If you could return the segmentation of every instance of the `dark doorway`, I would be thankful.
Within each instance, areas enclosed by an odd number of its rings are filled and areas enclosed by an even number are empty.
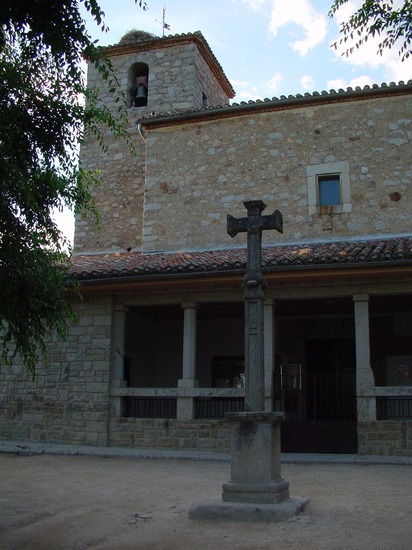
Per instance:
[[[292,387],[288,384],[282,384],[282,406],[285,413],[285,420],[282,425],[282,451],[288,452],[353,453],[357,451],[356,406],[356,365],[355,344],[353,340],[339,339],[329,340],[310,340],[306,342],[306,367],[302,372],[300,380]]]

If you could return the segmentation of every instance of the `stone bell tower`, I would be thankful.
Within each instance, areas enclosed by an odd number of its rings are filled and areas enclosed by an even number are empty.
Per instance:
[[[80,156],[83,168],[99,171],[101,184],[94,192],[95,203],[99,212],[99,228],[96,227],[93,220],[77,216],[75,228],[74,253],[82,253],[139,250],[142,245],[143,200],[145,184],[146,143],[139,131],[138,123],[140,119],[171,113],[187,112],[227,105],[234,96],[234,90],[201,32],[159,38],[141,31],[131,31],[124,36],[118,44],[104,48],[104,53],[110,60],[121,90],[127,100],[128,110],[129,131],[134,143],[136,155],[132,156],[124,143],[113,140],[109,131],[105,137],[107,151],[103,153],[93,136],[87,137],[81,147]],[[88,65],[88,87],[97,89],[99,98],[115,115],[118,105],[116,99],[93,66]]]

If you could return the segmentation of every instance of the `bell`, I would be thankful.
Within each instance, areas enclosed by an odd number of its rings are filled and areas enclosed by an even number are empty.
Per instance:
[[[138,85],[135,92],[134,103],[136,107],[142,106],[146,106],[147,104],[147,95],[148,97],[146,85],[145,87],[144,84],[138,84]]]

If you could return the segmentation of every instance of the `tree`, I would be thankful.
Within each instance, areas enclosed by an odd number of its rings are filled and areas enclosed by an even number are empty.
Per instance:
[[[353,52],[354,48],[358,48],[367,41],[369,36],[375,37],[376,36],[383,37],[378,47],[378,53],[382,54],[383,50],[387,48],[390,49],[395,46],[399,48],[398,52],[402,61],[408,58],[412,52],[411,46],[412,38],[412,2],[408,0],[404,1],[401,7],[395,8],[393,4],[393,0],[365,0],[362,5],[346,22],[341,25],[341,32],[343,36],[339,41],[339,44],[346,44],[348,40],[355,37],[355,45],[346,49],[345,54],[348,55]],[[334,1],[329,13],[332,18],[335,15],[339,8],[348,2],[348,0],[334,0]],[[337,47],[337,41],[333,46]]]
[[[112,93],[116,93],[116,82],[109,63],[88,34],[76,0],[2,0],[0,8],[0,342],[2,362],[10,364],[18,354],[33,375],[40,354],[45,351],[47,341],[54,330],[63,337],[69,319],[75,317],[65,294],[67,284],[71,283],[69,275],[70,252],[53,218],[53,211],[67,206],[76,212],[91,211],[97,216],[93,203],[91,189],[97,178],[96,174],[84,172],[78,161],[78,147],[85,134],[92,132],[103,146],[102,125],[109,126],[114,135],[127,140],[124,97],[117,91],[118,112],[115,118],[86,87],[81,58],[85,55],[98,69]],[[96,0],[81,0],[101,30],[105,30],[104,15]]]

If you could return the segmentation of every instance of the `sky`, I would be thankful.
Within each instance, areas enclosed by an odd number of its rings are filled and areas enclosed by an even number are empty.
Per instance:
[[[125,33],[133,29],[145,30],[161,37],[163,31],[162,16],[165,7],[165,21],[171,29],[164,29],[165,35],[171,35],[201,31],[236,91],[235,102],[308,93],[342,89],[352,87],[412,80],[412,59],[401,62],[396,50],[387,50],[381,55],[377,54],[379,39],[369,39],[366,44],[349,56],[344,55],[344,46],[336,48],[330,46],[339,38],[340,23],[346,20],[359,4],[361,0],[350,0],[332,19],[327,15],[333,0],[147,0],[148,10],[144,11],[132,0],[99,0],[100,6],[105,13],[105,22],[109,30],[103,34],[87,13],[85,17],[89,33],[100,45],[105,46],[117,43]],[[58,223],[70,241],[73,237],[73,216],[66,212],[58,217]]]

